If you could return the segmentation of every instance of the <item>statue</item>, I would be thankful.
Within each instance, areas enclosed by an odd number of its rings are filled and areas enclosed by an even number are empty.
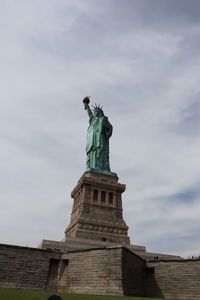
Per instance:
[[[91,110],[89,104],[90,100],[88,99],[91,97],[86,96],[83,100],[84,106],[87,111],[89,118],[89,126],[87,132],[87,143],[86,147],[87,159],[86,165],[87,167],[86,171],[93,171],[116,176],[116,174],[110,171],[109,156],[109,139],[112,134],[112,126],[108,119],[104,114],[102,108],[98,105],[93,106],[93,113]]]

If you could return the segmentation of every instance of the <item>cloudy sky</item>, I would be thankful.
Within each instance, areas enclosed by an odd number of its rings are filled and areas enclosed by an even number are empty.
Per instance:
[[[87,95],[92,95],[91,101],[102,104],[105,113],[115,128],[110,143],[111,170],[118,174],[120,182],[126,184],[127,188],[123,198],[124,216],[129,228],[129,234],[133,244],[146,246],[148,251],[178,254],[183,256],[200,255],[200,59],[200,0],[194,0],[17,0],[0,0],[0,146],[0,163],[0,243],[35,246],[43,239],[61,240],[64,235],[64,230],[69,223],[72,203],[70,193],[85,168],[85,144],[88,119],[82,103],[82,98]]]

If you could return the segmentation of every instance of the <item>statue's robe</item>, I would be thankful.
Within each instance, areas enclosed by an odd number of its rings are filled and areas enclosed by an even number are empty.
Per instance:
[[[112,133],[112,126],[108,120],[108,118],[104,116],[100,117],[91,116],[89,123],[91,123],[90,124],[88,128],[87,135],[87,144],[86,148],[87,156],[87,168],[92,169],[94,169],[104,171],[110,171],[109,158],[109,138],[111,137]]]

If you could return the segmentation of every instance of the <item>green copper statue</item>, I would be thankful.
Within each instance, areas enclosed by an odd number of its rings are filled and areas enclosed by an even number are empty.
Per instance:
[[[98,172],[111,175],[117,175],[110,171],[109,157],[109,139],[112,134],[112,126],[103,112],[102,107],[95,105],[92,113],[89,104],[89,98],[87,95],[83,100],[84,106],[87,111],[89,118],[89,126],[87,132],[87,143],[86,147],[87,159],[86,165],[87,167],[86,171],[91,171]]]

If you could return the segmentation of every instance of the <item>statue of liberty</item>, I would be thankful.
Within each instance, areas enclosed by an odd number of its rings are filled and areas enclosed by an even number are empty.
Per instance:
[[[116,174],[110,171],[109,156],[109,139],[112,134],[112,126],[108,119],[104,114],[102,108],[98,105],[93,106],[93,113],[91,110],[89,104],[89,98],[87,95],[83,100],[84,106],[87,111],[89,118],[89,126],[87,132],[87,143],[86,147],[87,159],[86,165],[87,167],[86,171],[93,171],[116,176]]]

